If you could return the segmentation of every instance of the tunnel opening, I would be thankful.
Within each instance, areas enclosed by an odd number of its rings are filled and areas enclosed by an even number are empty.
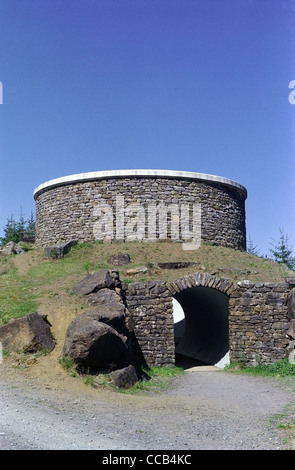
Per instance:
[[[185,363],[192,365],[213,365],[222,368],[229,363],[229,297],[223,293],[215,289],[207,287],[198,286],[185,289],[174,295],[173,302],[174,329],[175,345],[175,352],[176,366]]]

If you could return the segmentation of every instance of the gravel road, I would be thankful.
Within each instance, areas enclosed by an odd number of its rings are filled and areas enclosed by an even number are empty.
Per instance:
[[[295,402],[294,382],[288,385],[272,378],[259,378],[234,374],[214,368],[204,368],[200,367],[191,370],[173,380],[173,386],[163,392],[144,395],[130,395],[113,391],[97,390],[83,384],[83,388],[68,390],[60,390],[49,385],[41,387],[39,383],[25,379],[13,381],[11,377],[1,377],[0,390],[0,450],[73,450],[184,450],[283,450],[292,448],[290,440],[286,443],[287,431],[279,430],[278,425],[294,418]]]

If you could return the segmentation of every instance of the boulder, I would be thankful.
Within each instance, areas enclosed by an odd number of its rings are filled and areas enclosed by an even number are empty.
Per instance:
[[[90,315],[85,312],[74,319],[70,324],[67,330],[66,337],[62,353],[62,357],[71,357],[76,363],[85,367],[89,367],[97,369],[107,369],[116,367],[125,363],[128,352],[126,341],[126,337],[122,336],[113,328],[107,324],[97,320],[94,315]]]
[[[4,255],[10,255],[14,253],[15,253],[15,251],[16,243],[12,241],[10,242],[9,242],[4,246],[0,249],[1,253]]]
[[[181,269],[186,268],[192,266],[196,264],[195,262],[185,261],[177,261],[175,262],[168,262],[158,263],[158,267],[162,269]]]
[[[111,287],[113,284],[113,278],[109,270],[99,270],[101,271],[91,273],[89,274],[72,288],[72,292],[83,295],[87,295],[96,292],[101,289]]]
[[[87,317],[99,322],[105,323],[113,328],[119,333],[124,335],[127,332],[125,324],[125,305],[121,302],[110,302],[106,303],[98,303],[92,307],[87,310],[82,314],[85,319]]]
[[[55,344],[53,340],[49,324],[46,318],[46,315],[42,315],[37,313],[32,313],[20,318],[12,320],[6,324],[0,326],[0,342],[1,340],[3,350],[10,352],[17,351],[28,353],[34,353],[44,349],[49,352],[54,349]]]
[[[44,248],[44,257],[47,258],[56,259],[60,259],[71,250],[72,247],[78,243],[76,240],[72,240],[68,242],[63,244],[59,244],[54,246],[48,246]]]
[[[289,323],[289,327],[287,333],[286,332],[287,337],[293,340],[295,339],[295,319],[293,319],[295,318],[291,319]]]
[[[135,384],[137,381],[138,383],[138,378],[135,367],[132,364],[121,369],[116,370],[111,372],[110,375],[111,380],[113,385],[118,388],[128,388]]]
[[[140,266],[140,267],[128,269],[126,272],[126,274],[131,275],[135,275],[141,273],[146,273],[148,271],[147,267],[143,266]]]
[[[126,253],[118,253],[120,254],[115,254],[111,255],[108,259],[108,263],[114,266],[119,266],[129,264],[131,260],[130,255]]]
[[[17,254],[25,253],[24,245],[27,245],[22,241],[16,243],[12,241],[0,248],[0,254],[6,255]]]
[[[111,303],[114,304],[122,304],[122,300],[121,295],[114,290],[108,289],[109,288],[104,288],[93,294],[89,295],[88,299],[88,303],[92,306],[99,304]]]

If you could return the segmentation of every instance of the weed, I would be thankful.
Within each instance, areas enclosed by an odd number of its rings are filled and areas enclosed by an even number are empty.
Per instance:
[[[250,366],[246,365],[244,361],[231,363],[225,369],[232,372],[243,373],[249,374],[257,376],[268,376],[291,377],[295,377],[295,364],[291,364],[288,359],[284,359],[271,364],[259,364],[256,366]]]
[[[174,377],[184,373],[183,368],[177,367],[153,367],[147,370],[143,368],[142,373],[142,379],[135,384],[131,387],[127,389],[120,389],[119,391],[127,394],[158,393],[170,387]]]
[[[87,385],[91,385],[93,387],[97,386],[95,384],[94,377],[91,375],[86,375],[85,380],[84,378],[84,383]]]
[[[59,359],[59,362],[66,372],[70,373],[70,375],[75,376],[77,375],[76,370],[76,365],[74,360],[70,357],[66,356]]]

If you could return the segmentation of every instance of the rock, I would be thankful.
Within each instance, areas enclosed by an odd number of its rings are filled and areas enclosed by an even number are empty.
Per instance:
[[[53,246],[48,246],[44,248],[44,254],[45,258],[58,259],[62,258],[66,254],[70,251],[72,247],[78,243],[76,240],[72,240],[66,243]]]
[[[66,337],[62,353],[63,358],[69,356],[77,363],[83,366],[101,369],[107,369],[124,364],[128,353],[126,342],[126,338],[119,334],[110,326],[97,320],[94,316],[81,314],[72,321],[67,330]]]
[[[295,364],[295,350],[294,350],[290,352],[288,358],[288,362],[292,364]]]
[[[9,255],[15,253],[14,248],[15,250],[16,243],[12,241],[8,243],[3,247],[1,249],[1,253],[5,255]]]
[[[26,251],[22,248],[22,244],[20,243],[18,244],[16,244],[14,248],[14,253],[16,254],[20,254],[25,252]]]
[[[23,231],[25,232],[21,232],[20,235],[19,240],[20,238],[20,242],[31,243],[35,243],[35,237],[31,232]]]
[[[133,268],[126,271],[126,274],[131,275],[135,275],[141,273],[146,273],[147,271],[147,267],[143,266],[140,266],[142,267]]]
[[[158,263],[158,267],[162,269],[180,269],[189,267],[195,265],[196,263],[188,261],[178,261],[174,262],[170,262]]]
[[[118,253],[120,254],[115,254],[111,255],[108,259],[108,263],[114,266],[119,266],[129,264],[131,260],[130,255],[126,253]]]
[[[254,284],[252,281],[248,280],[242,280],[238,282],[237,283],[239,287],[244,287],[251,288],[255,285]]]
[[[128,388],[135,384],[137,381],[138,383],[138,377],[134,366],[133,365],[129,365],[129,366],[111,372],[110,375],[113,385],[118,388]]]
[[[113,283],[113,278],[108,270],[101,270],[101,271],[90,273],[86,277],[73,287],[72,291],[77,294],[82,294],[87,295],[98,291],[99,289],[112,287]]]
[[[92,306],[94,306],[98,304],[113,303],[117,303],[121,304],[122,303],[122,299],[120,295],[115,290],[107,289],[109,288],[104,288],[93,294],[89,295],[88,299],[88,303]]]
[[[289,286],[289,287],[293,288],[291,287],[295,287],[295,275],[287,278],[286,277],[286,282]]]
[[[41,315],[37,313],[32,313],[25,316],[11,321],[4,325],[0,326],[0,342],[1,340],[3,350],[7,350],[9,352],[17,351],[34,353],[43,349],[47,350],[49,353],[55,346],[51,333],[50,326],[46,319],[46,315]]]
[[[293,319],[295,319],[295,288],[293,287],[290,292],[288,298],[288,315],[290,320]]]
[[[16,243],[12,241],[8,243],[4,246],[5,247],[0,248],[0,254],[7,255],[16,254],[20,254],[25,252],[24,247],[24,242],[20,241],[19,243]]]
[[[120,290],[121,288],[121,283],[119,275],[119,272],[116,270],[110,270],[110,274],[113,279],[113,283],[116,289],[117,286]]]
[[[295,319],[291,319],[289,323],[289,327],[287,333],[286,332],[287,337],[289,337],[291,339],[295,339]]]
[[[87,317],[99,322],[105,323],[113,328],[119,333],[125,335],[127,332],[125,324],[125,308],[122,302],[111,302],[109,303],[99,303],[87,310],[82,314],[85,318]]]

